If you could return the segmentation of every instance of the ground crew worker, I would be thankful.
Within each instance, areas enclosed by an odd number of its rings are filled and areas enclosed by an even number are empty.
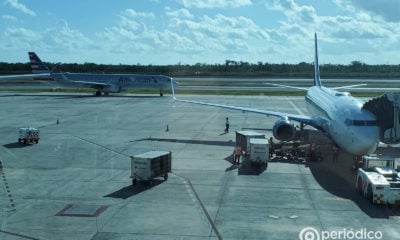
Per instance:
[[[229,120],[227,116],[226,118],[225,129],[225,133],[228,133],[229,131]]]
[[[332,144],[332,153],[333,155],[332,160],[333,162],[337,162],[338,161],[339,149],[337,145],[336,144]]]
[[[269,141],[268,139],[269,145],[269,157],[271,158],[273,156],[274,150],[274,146],[273,137],[270,137]]]
[[[236,147],[233,153],[234,161],[233,159],[233,164],[236,165],[236,164],[239,165],[240,163],[240,158],[243,152],[242,151],[241,147],[239,146],[240,147]]]

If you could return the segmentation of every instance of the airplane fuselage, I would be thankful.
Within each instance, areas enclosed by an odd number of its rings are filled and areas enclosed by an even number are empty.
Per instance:
[[[127,74],[102,74],[68,73],[52,73],[51,75],[56,82],[62,86],[77,87],[87,87],[91,85],[87,83],[93,83],[92,87],[103,91],[104,92],[119,92],[124,91],[128,89],[157,89],[161,90],[166,89],[170,89],[170,78],[166,76],[160,75],[149,75]],[[99,84],[106,84],[109,86],[102,86]]]
[[[305,99],[307,103],[307,109],[317,121],[321,121],[323,129],[339,147],[348,152],[356,155],[360,155],[374,152],[377,148],[379,136],[379,128],[377,125],[375,116],[368,111],[362,108],[363,102],[353,97],[348,93],[344,92],[340,92],[321,86],[312,86],[307,92]]]

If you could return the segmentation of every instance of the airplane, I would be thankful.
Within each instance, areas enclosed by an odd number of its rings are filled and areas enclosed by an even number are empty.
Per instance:
[[[34,52],[30,52],[28,53],[33,74],[29,74],[6,76],[0,76],[0,79],[36,78],[41,77],[51,77],[59,86],[74,87],[87,87],[96,89],[96,96],[107,95],[110,93],[119,93],[131,89],[160,89],[160,96],[163,96],[163,89],[170,89],[171,78],[167,76],[161,75],[121,74],[105,74],[83,73],[71,73],[67,72],[55,73],[46,66]],[[177,82],[173,81],[173,85],[178,86]]]
[[[350,88],[356,85],[331,88],[324,87],[321,82],[320,78],[318,58],[317,35],[315,32],[315,41],[314,84],[309,88],[280,85],[281,86],[307,91],[305,99],[310,116],[299,115],[287,113],[236,106],[211,103],[180,99],[176,97],[174,87],[171,85],[173,99],[180,102],[190,103],[254,113],[270,116],[274,116],[279,118],[275,123],[272,129],[273,136],[280,141],[289,141],[295,138],[297,130],[293,122],[298,122],[302,125],[306,125],[311,126],[324,133],[340,148],[349,153],[356,155],[361,155],[373,153],[377,148],[379,141],[379,129],[376,116],[369,111],[364,109],[362,101],[350,95],[350,93],[338,91],[340,89]]]

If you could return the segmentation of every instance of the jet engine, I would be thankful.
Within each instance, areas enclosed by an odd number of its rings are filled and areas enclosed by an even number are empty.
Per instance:
[[[273,127],[273,134],[275,138],[281,141],[290,141],[294,139],[296,135],[296,130],[294,125],[288,120],[284,119],[279,119],[281,120],[276,121]]]
[[[106,93],[120,93],[121,91],[121,87],[116,85],[112,85],[108,86],[104,88],[103,87],[103,92]]]

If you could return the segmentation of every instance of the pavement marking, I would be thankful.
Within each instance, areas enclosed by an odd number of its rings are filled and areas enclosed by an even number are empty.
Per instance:
[[[286,98],[291,106],[301,115],[305,115],[303,116],[307,115],[305,114],[292,102],[289,98],[290,97],[286,97]]]
[[[6,234],[11,235],[22,238],[27,239],[34,240],[38,240],[40,239],[36,238],[20,234],[7,231],[3,230],[0,229],[0,232],[2,232]]]
[[[210,225],[216,236],[218,240],[222,240],[222,238],[217,228],[216,227],[214,222],[211,217],[200,198],[190,180],[182,176],[181,176],[174,173],[172,174],[174,175],[186,182],[185,185],[188,191],[190,189],[198,203]],[[189,193],[191,196],[190,192]]]
[[[3,166],[1,159],[0,160],[0,174],[2,177],[2,178],[6,192],[7,196],[8,197],[11,210],[9,211],[16,211],[16,209],[15,202],[13,198],[10,190],[8,184],[5,174]]]

